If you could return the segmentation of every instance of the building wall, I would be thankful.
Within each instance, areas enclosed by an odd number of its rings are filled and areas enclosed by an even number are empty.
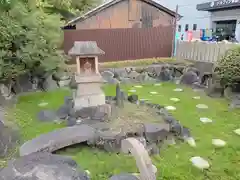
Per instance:
[[[120,28],[130,28],[151,27],[156,27],[160,25],[162,25],[166,26],[171,25],[173,21],[173,17],[166,13],[146,3],[139,0],[126,0],[118,3],[108,8],[103,11],[99,12],[95,15],[83,21],[77,23],[76,25],[76,29],[97,29]]]
[[[211,13],[211,20],[214,21],[230,20],[240,20],[240,8],[236,9],[228,10],[216,11],[215,11]]]
[[[177,23],[179,25],[181,25],[181,31],[177,33],[180,35],[184,33],[186,24],[190,25],[189,26],[189,30],[193,30],[193,24],[197,24],[197,30],[211,28],[211,23],[210,14],[209,12],[199,11],[196,9],[196,5],[205,2],[210,2],[215,0],[176,0],[155,0],[158,2],[162,5],[174,11],[175,11],[177,5],[179,5],[178,13],[183,16]]]

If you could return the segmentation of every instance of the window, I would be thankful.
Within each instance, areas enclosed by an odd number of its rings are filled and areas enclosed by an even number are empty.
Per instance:
[[[178,32],[181,32],[181,25],[178,25]]]
[[[197,24],[193,24],[193,31],[196,31],[197,29]]]
[[[185,26],[185,31],[188,31],[189,29],[189,25],[187,23]]]

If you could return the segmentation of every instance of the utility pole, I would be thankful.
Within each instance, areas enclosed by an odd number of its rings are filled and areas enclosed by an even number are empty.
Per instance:
[[[172,52],[171,56],[174,57],[175,47],[176,32],[177,25],[178,15],[178,11],[179,7],[177,4],[175,11],[175,16],[173,26],[173,33],[172,48]]]

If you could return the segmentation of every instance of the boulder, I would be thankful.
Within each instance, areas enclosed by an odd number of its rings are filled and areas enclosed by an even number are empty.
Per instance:
[[[192,71],[187,71],[189,72],[185,72],[180,79],[180,83],[183,84],[187,85],[191,85],[199,81],[199,78],[196,73]]]
[[[139,73],[135,71],[131,71],[128,75],[128,77],[135,80],[140,74]]]
[[[12,161],[7,167],[3,168],[0,172],[0,176],[2,179],[11,180],[21,179],[22,180],[47,180],[45,179],[52,180],[88,180],[90,179],[85,171],[84,171],[77,167],[77,166],[76,162],[69,158],[62,156],[58,155],[54,155],[47,153],[34,153],[29,155],[21,157],[16,160]]]
[[[42,86],[44,87],[42,87],[44,91],[54,90],[60,87],[58,86],[57,81],[53,80],[52,76],[51,75],[49,76],[44,80]]]
[[[55,72],[52,76],[53,80],[57,81],[61,81],[70,80],[71,78],[70,79],[70,74],[68,72],[60,71],[59,72]]]
[[[168,135],[170,130],[170,126],[167,124],[150,123],[148,124],[144,124],[144,131],[145,137],[148,142],[156,143],[165,139],[166,139],[167,135]]]
[[[157,78],[158,80],[163,81],[171,81],[173,79],[172,74],[169,68],[167,67],[162,67],[162,68]]]
[[[51,122],[58,120],[59,120],[59,118],[56,113],[55,111],[49,110],[43,110],[39,112],[37,116],[38,120],[45,122],[48,122],[53,121]]]
[[[129,96],[128,97],[128,101],[132,103],[134,103],[138,102],[138,95],[131,95]]]
[[[213,77],[208,79],[207,82],[207,88],[205,90],[206,94],[211,97],[216,98],[223,97],[224,95],[224,87],[222,86],[220,81],[220,77],[218,77],[218,76],[214,74]]]

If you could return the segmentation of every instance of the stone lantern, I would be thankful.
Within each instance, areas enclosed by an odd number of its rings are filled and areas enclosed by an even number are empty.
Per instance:
[[[74,96],[74,108],[76,111],[81,109],[85,107],[90,107],[97,106],[105,104],[105,97],[104,93],[101,88],[101,86],[104,82],[104,81],[98,70],[98,56],[104,54],[105,52],[98,47],[96,42],[94,41],[75,41],[73,47],[69,50],[68,54],[76,57],[76,61],[77,71],[75,74],[75,80],[77,84],[77,90]]]

